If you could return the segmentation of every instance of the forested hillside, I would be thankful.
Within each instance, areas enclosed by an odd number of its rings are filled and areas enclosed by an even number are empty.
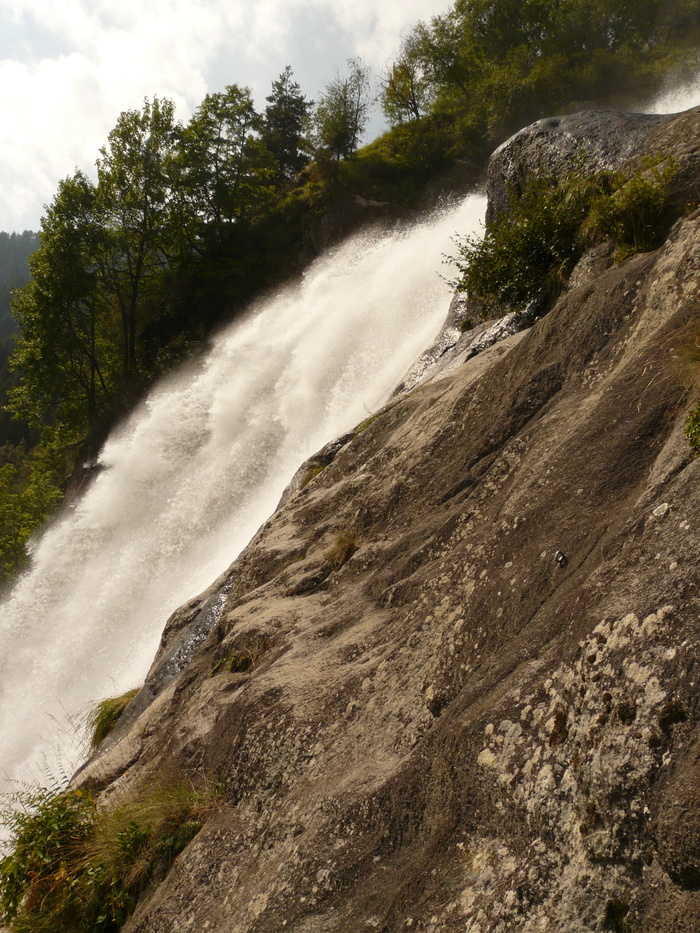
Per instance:
[[[236,84],[206,96],[186,125],[176,120],[172,101],[155,97],[122,114],[98,155],[93,177],[81,169],[61,181],[42,221],[40,247],[31,258],[32,281],[17,292],[12,309],[22,332],[9,364],[22,380],[10,393],[9,409],[19,425],[13,434],[0,422],[0,573],[9,577],[23,560],[26,540],[63,495],[78,466],[94,457],[108,431],[159,375],[196,350],[218,324],[242,310],[256,295],[303,269],[318,245],[312,232],[319,219],[333,214],[351,194],[386,201],[401,207],[426,208],[455,185],[463,190],[480,179],[488,153],[517,126],[552,112],[590,106],[631,104],[653,93],[669,73],[688,66],[700,29],[700,0],[458,0],[446,14],[416,26],[404,40],[382,79],[381,103],[392,129],[363,149],[358,149],[370,105],[368,73],[361,61],[350,62],[312,104],[286,68],[273,84],[264,112],[256,112],[249,90]]]

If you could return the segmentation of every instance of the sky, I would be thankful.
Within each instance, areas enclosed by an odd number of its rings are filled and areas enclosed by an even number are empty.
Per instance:
[[[79,168],[91,174],[98,151],[122,111],[141,108],[145,97],[164,96],[174,100],[179,118],[186,120],[208,92],[217,92],[234,83],[250,87],[259,110],[263,109],[273,81],[288,63],[307,98],[316,98],[327,82],[344,69],[346,60],[360,55],[377,76],[411,26],[448,8],[448,0],[234,0],[0,0],[0,231],[38,230],[44,206],[52,200],[58,181]],[[371,120],[368,136],[377,135],[383,125],[378,111]]]

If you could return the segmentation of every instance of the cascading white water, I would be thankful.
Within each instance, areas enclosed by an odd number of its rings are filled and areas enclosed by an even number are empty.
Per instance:
[[[234,559],[275,506],[285,485],[304,458],[381,405],[412,361],[430,341],[445,318],[451,290],[439,275],[443,254],[450,251],[452,234],[477,231],[485,206],[482,198],[470,197],[459,207],[400,235],[362,234],[313,264],[299,287],[285,289],[219,335],[205,359],[164,382],[108,441],[100,458],[105,468],[82,499],[55,523],[34,546],[32,565],[2,605],[0,620],[0,773],[9,781],[27,777],[42,780],[42,769],[71,771],[81,753],[79,731],[71,725],[92,702],[138,684],[148,669],[168,614],[209,585]],[[56,745],[62,750],[60,764],[53,755]]]
[[[692,76],[687,78],[683,83],[670,86],[645,108],[645,112],[659,114],[678,113],[689,109],[700,104],[700,70]],[[700,59],[696,59],[696,68],[700,63]]]

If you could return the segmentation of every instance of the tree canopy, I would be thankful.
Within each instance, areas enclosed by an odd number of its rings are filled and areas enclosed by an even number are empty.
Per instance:
[[[488,0],[457,0],[448,11],[426,23],[419,23],[405,38],[386,75],[381,94],[383,108],[392,125],[426,116],[450,115],[453,145],[464,146],[465,139],[495,141],[514,129],[555,109],[568,109],[586,101],[608,102],[651,93],[669,63],[669,53],[675,52],[678,61],[684,47],[691,47],[700,33],[700,0]]]
[[[348,71],[344,76],[339,73],[326,86],[316,107],[314,118],[316,136],[319,147],[326,150],[337,160],[350,158],[356,152],[367,122],[370,103],[370,95],[369,70],[360,59],[348,60]]]

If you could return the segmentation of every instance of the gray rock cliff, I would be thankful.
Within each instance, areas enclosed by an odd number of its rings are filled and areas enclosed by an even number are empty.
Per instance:
[[[523,192],[529,177],[534,173],[558,174],[581,166],[587,171],[615,170],[640,154],[646,147],[655,131],[672,120],[668,115],[651,115],[610,111],[585,111],[569,115],[544,119],[523,129],[497,149],[490,159],[487,176],[487,189],[488,197],[487,222],[492,220],[499,214],[509,210],[511,190],[516,196]]]
[[[613,931],[696,933],[700,928],[700,658],[699,463],[683,438],[683,423],[697,392],[679,377],[677,351],[698,332],[700,303],[700,210],[681,215],[661,249],[614,264],[609,252],[583,260],[568,290],[544,319],[448,366],[388,407],[315,465],[321,468],[297,484],[224,577],[173,617],[139,702],[77,779],[104,787],[105,802],[166,772],[203,774],[224,784],[225,801],[125,925],[126,933],[282,933],[359,933],[364,930],[433,933],[587,933]],[[697,188],[698,111],[674,119],[640,120],[634,156],[647,147],[674,148],[684,197]],[[225,660],[243,649],[256,661],[247,673],[229,673]],[[617,133],[617,116],[596,123],[603,147],[606,121]],[[560,130],[540,123],[537,138]]]

